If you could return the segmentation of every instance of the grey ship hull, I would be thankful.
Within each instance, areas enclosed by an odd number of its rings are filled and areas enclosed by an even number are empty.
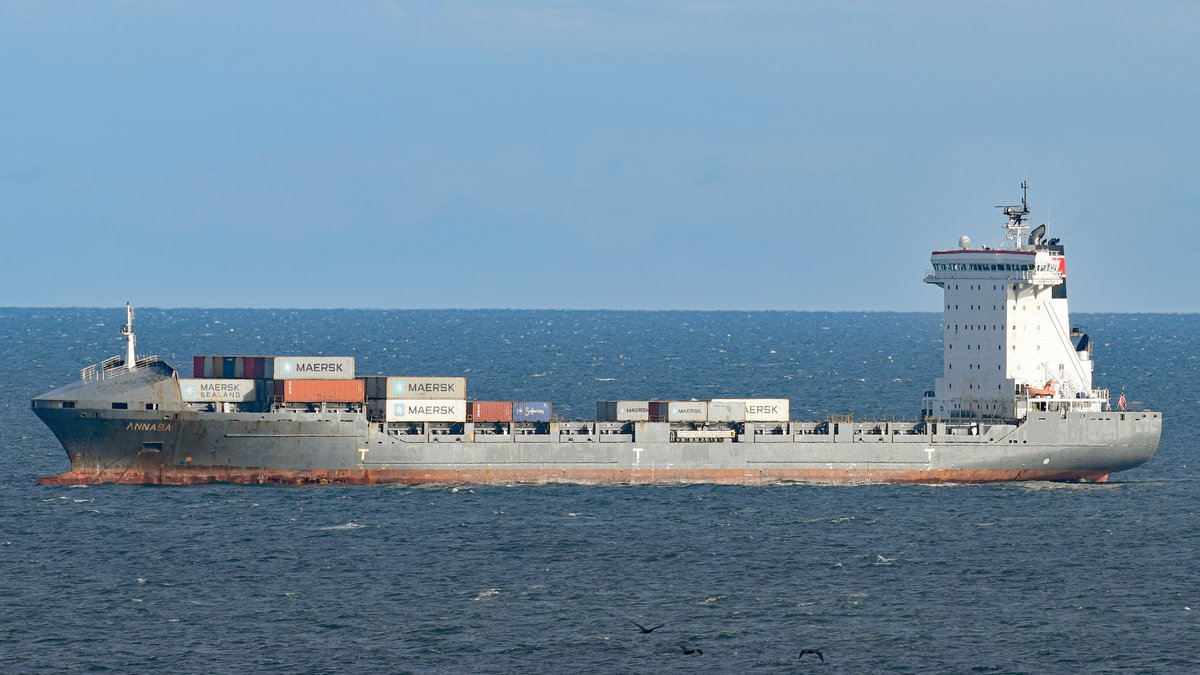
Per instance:
[[[570,482],[588,484],[696,483],[763,484],[782,482],[843,483],[920,483],[1028,480],[1105,481],[1109,474],[1146,463],[1158,448],[1162,420],[1159,412],[1036,412],[1020,423],[979,421],[958,423],[832,422],[746,423],[722,438],[674,439],[670,423],[634,422],[615,434],[596,421],[549,424],[539,433],[494,434],[495,425],[463,425],[462,433],[451,435],[435,424],[402,427],[368,421],[363,412],[198,412],[171,395],[179,388],[174,370],[161,362],[145,372],[134,371],[103,382],[79,382],[33,399],[33,409],[63,444],[71,461],[71,471],[39,480],[59,484],[126,483],[189,484],[209,482],[260,483],[460,483],[493,484]],[[114,399],[127,407],[114,410]]]

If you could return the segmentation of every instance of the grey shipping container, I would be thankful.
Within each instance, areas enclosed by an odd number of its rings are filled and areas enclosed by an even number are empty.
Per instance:
[[[385,398],[436,399],[466,399],[466,379],[462,377],[440,377],[418,376],[413,377],[391,376],[387,378],[387,389]]]
[[[256,400],[256,381],[249,379],[186,378],[179,378],[180,391],[184,401],[191,402],[221,401],[230,402],[244,402]]]
[[[704,401],[654,401],[649,403],[649,421],[696,422],[708,422],[708,404]]]
[[[788,421],[790,417],[790,401],[786,399],[771,399],[758,398],[754,399],[712,399],[709,404],[724,403],[741,403],[744,407],[745,422],[765,422]]]
[[[274,360],[274,366],[273,375],[274,379],[355,379],[354,369],[355,363],[354,357],[316,356],[276,356]]]
[[[726,401],[708,401],[708,422],[743,422],[746,420],[745,413],[745,404],[741,401],[734,402]]]
[[[374,410],[381,406],[385,408],[385,421],[390,422],[465,422],[467,415],[467,401],[460,399],[388,399],[386,400],[374,400],[369,403],[369,409]]]
[[[598,421],[615,421],[619,422],[638,421],[649,421],[649,401],[637,401],[620,400],[616,401],[597,401],[597,415]]]

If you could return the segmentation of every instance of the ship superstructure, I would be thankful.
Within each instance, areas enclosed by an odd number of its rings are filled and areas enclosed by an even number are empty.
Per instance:
[[[1024,221],[1029,211],[1024,195],[1020,206],[1004,206],[1006,241],[998,248],[974,248],[965,236],[956,250],[935,251],[925,281],[943,288],[944,366],[916,421],[791,420],[789,399],[716,398],[703,401],[600,401],[594,420],[564,420],[553,414],[550,401],[470,401],[465,378],[456,376],[390,376],[357,374],[353,356],[196,356],[190,379],[155,356],[137,357],[131,306],[122,332],[127,353],[83,369],[79,380],[32,399],[32,409],[60,440],[72,464],[68,472],[39,480],[46,483],[379,483],[735,483],[980,482],[1010,480],[1106,480],[1109,474],[1141,465],[1156,452],[1161,432],[1161,412],[1110,410],[1107,390],[1092,387],[1091,345],[1086,334],[1071,328],[1067,306],[1065,252],[1057,239],[1044,240],[1045,225],[1030,229]]]
[[[1025,419],[1031,410],[1102,411],[1109,405],[1109,390],[1093,388],[1090,337],[1071,325],[1068,308],[1065,250],[1058,238],[1044,240],[1046,225],[1031,229],[1025,220],[1030,212],[1024,194],[1020,205],[1000,206],[1007,218],[1005,239],[999,248],[973,248],[968,237],[961,237],[959,249],[932,252],[932,268],[924,280],[943,289],[944,369],[932,392],[928,392],[922,409],[927,416],[944,419],[982,418]]]

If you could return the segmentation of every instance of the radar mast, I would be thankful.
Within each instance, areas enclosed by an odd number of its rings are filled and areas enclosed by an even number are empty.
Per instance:
[[[1003,212],[1010,219],[1003,226],[1008,232],[1003,242],[1014,241],[1016,250],[1022,250],[1024,246],[1024,234],[1030,227],[1025,221],[1025,217],[1030,213],[1027,203],[1027,190],[1028,186],[1026,181],[1022,181],[1021,186],[1023,191],[1021,205],[999,205],[995,208],[1001,208]]]

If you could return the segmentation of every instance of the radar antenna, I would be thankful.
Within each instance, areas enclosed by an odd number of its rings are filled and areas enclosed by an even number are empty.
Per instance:
[[[1017,249],[1021,249],[1023,244],[1023,235],[1029,227],[1025,222],[1025,217],[1030,213],[1027,202],[1027,192],[1028,186],[1026,181],[1022,181],[1021,186],[1023,193],[1020,205],[999,205],[995,208],[1000,208],[1009,220],[1003,226],[1008,232],[1003,241],[1014,240]]]
[[[125,325],[119,331],[126,339],[127,343],[126,348],[125,367],[129,370],[134,370],[136,363],[136,339],[134,333],[133,326],[134,310],[127,301],[127,320]]]

